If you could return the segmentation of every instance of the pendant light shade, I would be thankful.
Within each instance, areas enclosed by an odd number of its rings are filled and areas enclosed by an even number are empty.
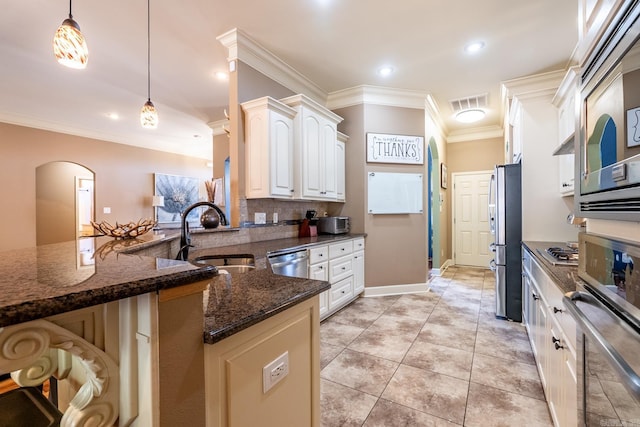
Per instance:
[[[78,69],[82,69],[86,68],[88,60],[88,50],[86,42],[78,24],[73,18],[71,11],[71,0],[70,0],[69,13],[69,17],[65,19],[57,30],[54,36],[53,43],[54,54],[59,63],[70,68]]]
[[[153,129],[157,128],[158,122],[158,115],[156,110],[153,104],[149,98],[142,108],[140,118],[141,124],[144,128],[148,128]]]
[[[147,59],[148,71],[147,80],[148,98],[146,102],[142,108],[140,117],[141,125],[145,128],[153,129],[157,128],[158,124],[158,115],[157,111],[150,98],[150,0],[147,0],[148,4],[148,20],[147,24],[148,30],[147,35],[148,40]]]

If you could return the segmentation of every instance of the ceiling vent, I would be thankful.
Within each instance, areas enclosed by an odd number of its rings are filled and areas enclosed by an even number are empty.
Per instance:
[[[463,111],[473,109],[483,109],[487,107],[487,94],[480,95],[453,100],[449,101],[454,113],[454,114]]]

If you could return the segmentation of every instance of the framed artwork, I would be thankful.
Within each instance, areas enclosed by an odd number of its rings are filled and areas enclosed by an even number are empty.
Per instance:
[[[640,145],[640,106],[632,109],[627,110],[627,147],[634,147]]]
[[[422,136],[400,135],[372,133],[367,133],[367,163],[383,163],[406,164],[422,165],[424,162],[424,139]]]
[[[441,182],[440,184],[443,189],[447,189],[447,168],[445,164],[443,163],[441,163],[441,175],[440,173]]]
[[[189,177],[174,175],[170,175],[154,173],[155,196],[163,196],[164,200],[164,206],[156,206],[156,219],[158,223],[176,223],[181,221],[181,214],[185,208],[198,201],[199,197],[198,190],[198,179],[193,177]],[[190,222],[199,220],[199,209],[194,209],[189,215],[187,219]]]

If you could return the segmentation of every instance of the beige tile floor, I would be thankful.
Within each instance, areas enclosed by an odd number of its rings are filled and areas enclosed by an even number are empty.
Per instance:
[[[524,327],[520,324],[495,318],[494,273],[484,269],[450,267],[443,276],[432,279],[430,293],[384,297],[361,298],[321,324],[321,425],[325,427],[351,426],[380,427],[411,426],[552,426],[540,382]]]

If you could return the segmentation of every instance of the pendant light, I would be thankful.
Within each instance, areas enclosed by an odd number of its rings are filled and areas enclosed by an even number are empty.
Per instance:
[[[148,31],[147,35],[148,41],[147,57],[148,73],[147,77],[148,83],[147,87],[148,91],[148,98],[146,102],[142,108],[140,117],[141,125],[145,128],[153,129],[157,128],[158,122],[158,115],[156,110],[150,98],[150,0],[147,0],[148,4]]]
[[[68,18],[64,20],[54,35],[53,44],[54,53],[59,63],[70,68],[78,69],[82,69],[86,68],[88,57],[88,51],[85,39],[80,30],[78,23],[73,19],[72,12],[72,4],[70,0],[69,13]]]

